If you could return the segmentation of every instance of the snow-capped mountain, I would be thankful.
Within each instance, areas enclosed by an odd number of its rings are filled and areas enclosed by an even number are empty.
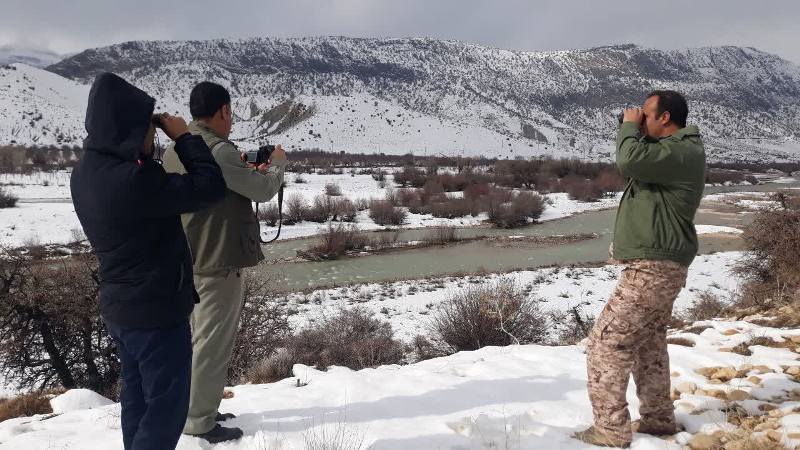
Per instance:
[[[607,157],[612,150],[616,113],[625,105],[640,104],[649,89],[672,88],[684,92],[691,101],[691,121],[702,126],[712,159],[789,159],[800,147],[800,66],[752,48],[719,47],[664,51],[630,45],[555,52],[526,52],[496,49],[465,43],[427,39],[367,39],[330,37],[322,38],[131,42],[82,52],[53,65],[47,70],[85,85],[101,70],[115,71],[155,96],[164,110],[188,114],[188,92],[200,80],[213,80],[231,88],[237,118],[233,138],[249,146],[267,139],[289,146],[337,151],[433,154],[483,154],[502,157],[541,155]],[[0,80],[0,89],[19,89]]]
[[[84,120],[89,86],[62,77],[56,74],[22,64],[15,64],[8,66],[0,66],[0,144],[39,145],[79,145],[85,135]]]
[[[35,67],[42,68],[56,63],[65,57],[49,50],[33,49],[23,47],[7,46],[0,46],[0,65],[8,65],[17,63],[21,63]]]

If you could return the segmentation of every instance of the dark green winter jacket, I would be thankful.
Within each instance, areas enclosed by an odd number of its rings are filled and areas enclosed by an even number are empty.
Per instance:
[[[679,130],[670,136],[654,141],[643,138],[636,124],[632,122],[625,122],[620,127],[617,138],[617,164],[623,176],[629,178],[617,214],[614,238],[613,257],[618,260],[647,259],[674,261],[686,265],[690,265],[698,251],[698,241],[694,223],[694,218],[702,198],[705,181],[705,152],[697,126],[688,126]]]

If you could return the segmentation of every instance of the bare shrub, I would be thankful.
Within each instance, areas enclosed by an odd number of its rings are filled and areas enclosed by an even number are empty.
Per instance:
[[[11,194],[0,188],[0,209],[5,208],[11,208],[15,206],[19,198]]]
[[[333,202],[331,213],[333,217],[333,220],[337,220],[343,222],[355,222],[358,211],[353,202],[346,198],[342,198]]]
[[[340,196],[342,195],[341,188],[338,184],[334,183],[327,183],[325,186],[325,194],[328,196]]]
[[[363,249],[367,243],[367,239],[362,236],[354,225],[335,224],[329,223],[326,231],[320,235],[320,243],[312,247],[305,252],[298,252],[299,255],[311,260],[333,260],[345,255],[349,251]]]
[[[309,208],[303,196],[299,194],[295,194],[288,197],[286,200],[284,219],[284,224],[289,225],[295,224],[304,221]]]
[[[735,267],[735,272],[747,281],[742,289],[742,294],[738,300],[738,306],[746,307],[751,306],[764,307],[783,304],[798,299],[800,288],[800,271],[796,270],[800,262],[800,211],[792,210],[768,210],[757,213],[752,223],[745,230],[743,235],[748,251]]]
[[[530,299],[509,279],[503,279],[495,283],[474,286],[452,296],[440,305],[430,325],[430,330],[433,341],[441,351],[448,354],[465,350],[475,350],[485,346],[503,346],[513,344],[543,343],[547,336],[547,321],[540,312],[535,301]]]
[[[333,214],[334,206],[334,199],[327,195],[320,195],[315,197],[311,206],[306,212],[305,219],[312,222],[323,223],[328,221]]]
[[[405,207],[410,207],[413,202],[420,200],[419,192],[415,189],[399,189],[395,191],[398,204]]]
[[[0,370],[4,379],[25,389],[33,390],[60,387],[68,388],[85,387],[108,397],[114,397],[120,368],[115,346],[99,315],[97,264],[93,256],[84,253],[67,258],[39,260],[18,252],[3,250],[0,256],[0,343]]]
[[[258,208],[257,215],[258,220],[266,223],[268,226],[273,227],[277,225],[280,218],[280,213],[278,205],[273,203],[269,203]]]
[[[619,172],[618,170],[605,170],[599,174],[599,175],[594,181],[596,188],[605,195],[607,195],[619,192],[623,190],[625,185],[625,180]]]
[[[530,219],[536,220],[540,217],[545,208],[545,201],[543,197],[534,193],[522,192],[517,194],[515,198],[512,201],[512,208],[516,210],[519,213]]]
[[[50,401],[53,396],[65,392],[61,390],[38,391],[29,393],[21,394],[9,399],[5,398],[0,399],[0,422],[10,419],[20,417],[29,417],[34,415],[49,414],[53,412]]]
[[[582,341],[589,336],[596,320],[593,316],[583,314],[579,307],[575,306],[565,313],[553,313],[552,321],[560,325],[560,330],[558,334],[558,343],[561,345],[574,345]]]
[[[241,380],[251,384],[264,384],[271,383],[291,377],[293,374],[293,365],[297,362],[297,357],[289,351],[285,349],[278,349],[268,357],[247,368]]]
[[[445,197],[441,199],[430,203],[427,209],[427,212],[437,218],[445,218],[450,219],[467,216],[474,213],[474,203],[470,200],[465,198],[453,198]]]
[[[458,241],[457,231],[456,227],[439,225],[430,229],[425,239],[428,242],[433,244],[442,245]]]
[[[562,189],[567,193],[571,199],[586,202],[593,202],[598,200],[603,197],[604,193],[597,184],[590,180],[577,175],[569,175],[561,180]]]
[[[306,179],[304,178],[302,174],[297,174],[294,178],[294,183],[297,184],[303,184],[307,183]]]
[[[413,166],[405,166],[402,170],[394,173],[393,178],[396,184],[402,187],[421,187],[425,184],[427,177],[423,171]]]
[[[306,425],[307,427],[303,434],[304,450],[365,450],[365,439],[364,432],[357,426],[352,424],[348,424],[346,412],[341,412],[335,422],[325,422],[323,416],[323,421],[320,425],[312,421]]]
[[[342,308],[337,313],[303,329],[290,339],[287,346],[290,352],[296,356],[298,362],[323,370],[332,365],[342,366],[357,370],[381,365],[402,363],[404,359],[403,345],[394,338],[391,325],[376,318],[368,310],[361,308],[346,309]]]
[[[359,212],[368,210],[369,208],[370,201],[368,199],[364,198],[358,198],[354,203],[354,205]]]
[[[374,222],[379,225],[400,225],[405,222],[407,215],[406,211],[402,208],[393,206],[390,201],[382,200],[374,200],[370,202],[369,215]]]
[[[708,320],[723,317],[729,307],[724,302],[720,300],[718,296],[709,291],[701,291],[688,309],[684,313],[684,321],[693,322]]]
[[[236,339],[234,345],[228,372],[228,380],[230,384],[235,384],[241,381],[254,366],[272,356],[290,334],[291,330],[287,313],[284,307],[276,303],[275,280],[270,276],[262,272],[254,273],[245,274],[243,297],[243,305]]]

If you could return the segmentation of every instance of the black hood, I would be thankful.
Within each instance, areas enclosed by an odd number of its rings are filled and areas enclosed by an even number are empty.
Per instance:
[[[134,161],[139,158],[154,110],[155,100],[143,91],[130,84],[120,77],[112,73],[101,73],[96,78],[90,90],[85,121],[87,136],[84,145],[86,150],[115,155],[121,159]]]

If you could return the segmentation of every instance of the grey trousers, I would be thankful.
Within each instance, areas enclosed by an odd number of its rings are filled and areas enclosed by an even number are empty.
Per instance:
[[[192,376],[188,417],[183,432],[187,434],[203,434],[214,428],[216,417],[226,383],[227,373],[243,303],[243,274],[237,269],[204,273],[195,275],[194,280],[200,299],[191,316],[192,340],[193,353],[192,360]]]

